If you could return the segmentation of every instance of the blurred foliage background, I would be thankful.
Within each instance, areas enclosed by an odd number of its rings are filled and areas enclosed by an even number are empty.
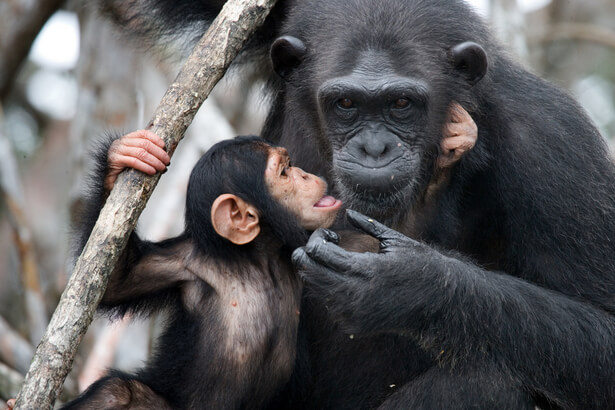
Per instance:
[[[70,215],[79,205],[89,164],[87,153],[89,144],[104,133],[112,131],[125,132],[144,127],[179,67],[182,58],[171,50],[141,50],[136,43],[127,40],[98,12],[95,2],[48,0],[1,0],[0,5],[0,399],[15,397],[32,355],[71,272],[73,262],[70,250]],[[611,0],[469,0],[491,25],[499,40],[532,71],[569,91],[589,113],[609,144],[614,145],[615,129],[615,3]],[[140,233],[155,241],[181,232],[185,188],[192,165],[213,142],[239,134],[257,134],[267,111],[267,102],[262,93],[262,83],[257,74],[243,71],[227,75],[201,109],[174,156],[169,172],[163,177],[140,220]],[[67,381],[63,398],[72,397],[94,380],[109,366],[133,370],[149,355],[158,320],[138,321],[122,320],[111,325],[102,317],[96,320],[84,339],[72,372]]]

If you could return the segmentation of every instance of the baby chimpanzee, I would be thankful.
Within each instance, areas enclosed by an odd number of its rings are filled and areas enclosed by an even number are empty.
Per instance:
[[[100,306],[120,314],[130,311],[145,314],[164,308],[168,315],[168,325],[157,343],[156,352],[143,369],[131,374],[115,371],[97,381],[65,409],[259,408],[265,406],[289,378],[294,365],[301,290],[301,284],[290,262],[290,252],[306,243],[307,231],[331,225],[342,202],[326,194],[327,185],[322,179],[293,166],[285,149],[272,146],[258,137],[239,137],[216,144],[195,165],[188,184],[184,233],[178,237],[155,243],[142,240],[134,232],[111,277]],[[118,173],[127,166],[146,171],[163,169],[169,158],[159,146],[164,144],[153,133],[140,131],[121,138],[100,151],[97,197],[88,201],[89,215],[80,234],[85,239]]]

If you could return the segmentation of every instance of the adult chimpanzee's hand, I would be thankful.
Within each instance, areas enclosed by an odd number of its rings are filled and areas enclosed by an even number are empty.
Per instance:
[[[338,246],[338,235],[330,230],[320,229],[313,233],[306,246],[295,250],[292,257],[302,277],[308,284],[307,291],[310,296],[325,304],[330,314],[350,332],[373,332],[405,328],[408,317],[425,302],[425,294],[421,294],[429,284],[431,273],[439,265],[448,259],[433,249],[355,211],[347,210],[347,218],[352,224],[380,241],[380,253],[365,253],[349,252]]]

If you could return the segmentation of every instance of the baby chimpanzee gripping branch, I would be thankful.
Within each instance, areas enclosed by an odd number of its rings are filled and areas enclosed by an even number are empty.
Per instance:
[[[307,241],[307,231],[332,225],[341,202],[325,194],[327,187],[323,180],[292,165],[285,149],[272,146],[257,137],[240,137],[216,144],[196,164],[190,178],[186,203],[185,232],[177,237],[159,242],[143,241],[134,232],[112,275],[100,306],[120,315],[130,311],[145,314],[162,309],[168,313],[168,325],[157,343],[157,351],[143,369],[131,374],[113,371],[95,383],[80,397],[67,405],[67,409],[154,408],[259,408],[265,406],[290,377],[294,364],[301,291],[301,283],[290,264],[290,252]],[[150,172],[162,169],[169,159],[161,148],[162,143],[154,134],[140,131],[116,140],[108,150],[106,146],[99,153],[99,168],[93,197],[88,203],[81,234],[85,239],[105,196],[119,171],[128,166]],[[145,157],[136,155],[138,146],[150,151]]]

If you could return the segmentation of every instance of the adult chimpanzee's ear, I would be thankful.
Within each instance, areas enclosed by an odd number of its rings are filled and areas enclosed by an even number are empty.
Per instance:
[[[211,218],[212,224],[216,232],[221,236],[238,245],[244,245],[254,240],[260,232],[259,217],[256,209],[248,203],[235,195],[229,194],[222,194],[212,203]]]
[[[284,79],[287,80],[294,69],[302,62],[307,50],[305,44],[297,38],[292,36],[283,36],[276,39],[271,46],[270,53],[271,59],[275,72]]]
[[[475,84],[483,78],[487,71],[488,65],[486,52],[479,44],[472,42],[464,42],[457,45],[450,50],[450,56],[451,62],[455,69],[462,73],[470,84]]]

